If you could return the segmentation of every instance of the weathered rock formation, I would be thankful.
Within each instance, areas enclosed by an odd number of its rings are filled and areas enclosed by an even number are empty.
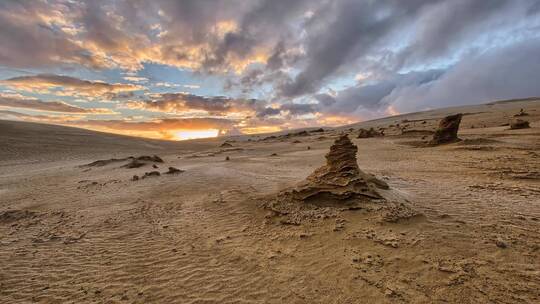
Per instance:
[[[461,113],[452,115],[445,117],[440,121],[438,129],[436,130],[432,140],[430,142],[431,145],[436,145],[455,142],[461,140],[457,136],[458,131],[461,120],[463,115]]]
[[[529,122],[525,120],[520,119],[516,119],[510,123],[510,129],[521,129],[530,128]]]
[[[270,210],[266,217],[267,221],[282,225],[301,225],[303,222],[334,217],[339,218],[339,214],[344,211],[361,209],[367,211],[372,211],[374,217],[378,217],[382,221],[390,221],[395,222],[405,219],[409,219],[419,214],[410,208],[398,194],[390,190],[387,184],[371,175],[364,172],[359,168],[356,159],[357,147],[352,143],[347,135],[342,135],[334,142],[326,156],[326,164],[317,169],[302,182],[295,187],[281,191],[263,204],[266,209]]]
[[[375,130],[376,129],[370,128],[369,130],[361,128],[360,127],[359,132],[357,138],[368,138],[382,136],[382,133]]]
[[[359,169],[356,158],[357,148],[350,140],[347,135],[343,135],[336,140],[326,155],[326,164],[316,170],[303,182],[293,189],[283,192],[282,194],[296,201],[300,201],[305,202],[320,199],[325,200],[342,201],[354,198],[365,198],[380,199],[383,197],[378,193],[378,189],[388,189],[388,185],[384,182],[375,178],[374,176],[364,173]]]

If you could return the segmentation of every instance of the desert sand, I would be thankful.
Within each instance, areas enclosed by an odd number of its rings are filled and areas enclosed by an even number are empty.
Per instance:
[[[528,99],[429,111],[390,117],[337,128],[299,130],[272,134],[171,142],[126,137],[65,127],[0,120],[0,303],[540,303],[540,99]],[[428,144],[441,118],[458,112],[463,114],[458,136],[461,140],[441,145]],[[346,133],[353,146],[344,139],[338,143],[347,149],[325,159],[330,147]],[[509,124],[517,118],[529,121],[530,128],[511,130]],[[332,176],[334,183],[320,182],[321,176],[326,176],[333,165],[341,176]],[[357,139],[360,128],[378,133]],[[346,165],[335,165],[332,160],[345,158]],[[356,154],[358,169],[350,160]]]

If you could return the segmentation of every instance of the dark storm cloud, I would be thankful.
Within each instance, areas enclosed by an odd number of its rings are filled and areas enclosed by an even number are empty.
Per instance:
[[[522,97],[540,96],[540,88],[538,80],[540,73],[540,36],[539,38],[503,48],[489,51],[481,55],[465,59],[449,69],[436,80],[425,85],[405,86],[384,98],[384,103],[393,104],[403,111],[410,111],[435,107],[461,105]]]
[[[320,94],[313,97],[319,101],[321,112],[341,114],[367,112],[384,112],[389,105],[399,112],[409,112],[447,106],[454,106],[520,97],[540,96],[540,88],[536,77],[540,74],[540,38],[532,40],[502,48],[493,50],[462,60],[445,70],[431,70],[390,76],[373,84],[354,86],[338,92],[333,96],[326,94]]]
[[[341,91],[337,92],[336,96],[331,96],[327,94],[321,94],[314,97],[324,106],[324,111],[336,114],[343,114],[352,113],[359,109],[377,110],[381,107],[385,106],[384,99],[397,89],[404,87],[412,87],[422,86],[437,80],[444,72],[440,70],[431,70],[420,72],[412,72],[405,74],[397,74],[373,84],[363,85],[359,85],[345,89]]]
[[[444,1],[434,6],[427,6],[420,15],[416,25],[418,29],[415,33],[410,45],[398,55],[401,64],[407,62],[416,63],[451,54],[452,49],[459,47],[461,43],[471,37],[477,36],[482,33],[487,33],[494,28],[500,27],[504,24],[511,25],[514,21],[526,15],[526,10],[521,10],[516,3],[521,1],[499,0],[486,1],[454,0],[452,1]]]
[[[517,20],[523,20],[533,9],[535,0],[512,1],[508,0],[480,1],[463,0],[441,1],[341,1],[333,3],[325,10],[316,14],[306,28],[308,35],[306,46],[306,65],[295,78],[280,87],[281,97],[295,97],[317,92],[326,81],[344,71],[351,70],[351,63],[364,60],[374,55],[380,57],[377,68],[385,64],[392,70],[396,71],[406,64],[427,64],[450,55],[478,36],[511,28]],[[394,41],[404,43],[406,47],[396,52],[388,49]],[[411,40],[406,40],[407,27],[412,27]]]
[[[0,1],[0,42],[0,65],[18,68],[37,68],[65,64],[78,64],[95,68],[105,68],[106,64],[100,57],[94,56],[86,49],[75,42],[70,35],[63,31],[52,21],[54,16],[59,18],[63,11],[70,10],[70,4],[58,2],[50,5],[41,1],[8,1]]]

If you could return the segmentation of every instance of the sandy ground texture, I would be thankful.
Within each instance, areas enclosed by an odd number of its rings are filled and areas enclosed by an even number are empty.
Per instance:
[[[0,127],[0,303],[540,303],[540,100],[526,100],[448,109],[392,117],[322,132],[309,132],[233,138],[223,147],[223,138],[172,143],[131,138],[62,127],[2,121]],[[388,219],[384,204],[372,203],[350,208],[323,205],[309,210],[309,217],[284,216],[268,209],[267,204],[279,191],[299,183],[325,162],[324,155],[341,132],[347,132],[358,147],[358,167],[389,184],[391,192],[415,210],[414,216]],[[458,112],[464,113],[458,142],[429,148],[424,145],[441,117]],[[506,125],[521,108],[529,115],[519,117],[530,121],[530,129],[512,130]],[[384,128],[384,137],[355,138],[359,128]],[[135,168],[124,167],[137,157],[158,155],[164,162],[141,159]],[[185,171],[164,175],[171,166]],[[160,172],[160,176],[143,176],[150,171]]]

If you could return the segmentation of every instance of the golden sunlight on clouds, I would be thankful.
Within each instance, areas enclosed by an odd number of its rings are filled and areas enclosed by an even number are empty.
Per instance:
[[[208,138],[217,137],[219,133],[219,129],[209,129],[207,130],[184,130],[174,131],[172,132],[174,135],[173,139],[178,140],[184,140],[202,138]]]
[[[278,126],[258,126],[256,127],[249,127],[243,128],[241,129],[242,133],[247,134],[267,133],[278,132],[282,130],[282,128]]]
[[[402,114],[400,112],[395,109],[391,104],[390,106],[388,106],[386,111],[387,113],[388,114],[392,116],[398,115]]]

